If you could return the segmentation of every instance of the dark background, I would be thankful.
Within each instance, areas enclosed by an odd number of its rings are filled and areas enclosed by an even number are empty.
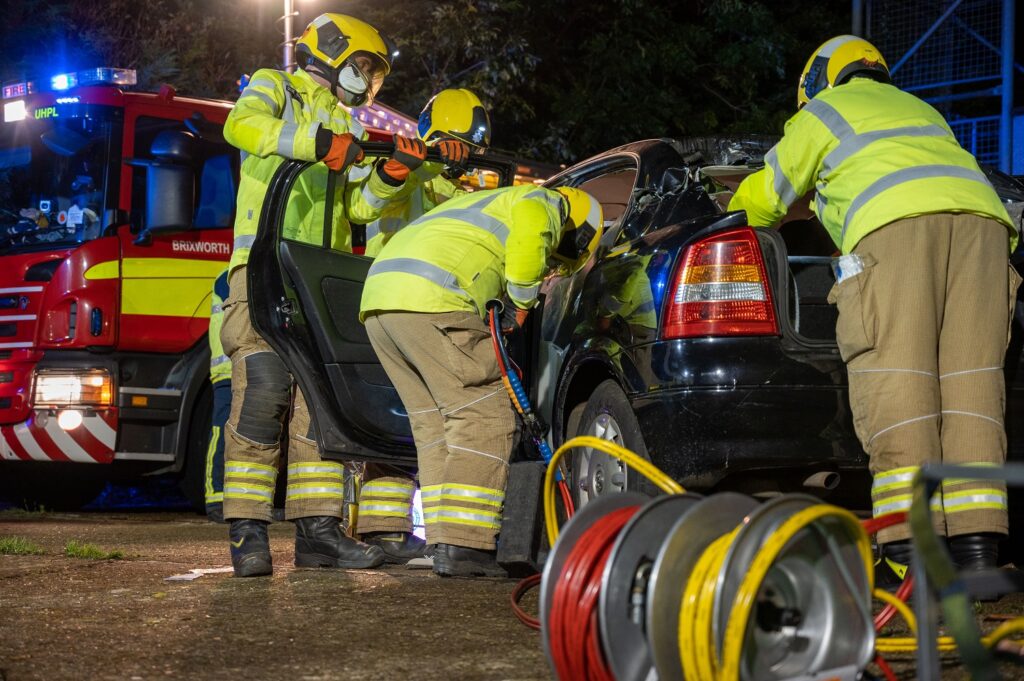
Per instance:
[[[431,94],[445,87],[468,87],[478,92],[491,109],[495,146],[521,156],[566,163],[629,141],[652,136],[742,132],[780,133],[785,120],[794,112],[796,82],[807,57],[825,39],[850,30],[850,0],[297,0],[296,35],[316,14],[332,10],[360,17],[394,37],[402,52],[380,95],[381,101],[415,117]],[[48,77],[57,72],[102,65],[136,68],[141,88],[152,89],[168,81],[182,94],[235,99],[238,76],[264,66],[280,66],[282,0],[0,0],[0,81]]]
[[[320,11],[339,11],[364,19],[394,37],[402,52],[380,95],[381,101],[415,117],[431,94],[445,87],[470,87],[491,107],[495,146],[526,156],[564,163],[642,137],[730,131],[777,131],[793,110],[796,79],[810,51],[826,38],[849,30],[849,1],[791,0],[786,2],[611,0],[475,0],[295,0],[301,16],[295,33]],[[237,77],[261,66],[280,66],[281,0],[4,0],[0,45],[0,78],[4,81],[102,65],[137,68],[141,88],[152,89],[168,81],[182,94],[235,98]]]

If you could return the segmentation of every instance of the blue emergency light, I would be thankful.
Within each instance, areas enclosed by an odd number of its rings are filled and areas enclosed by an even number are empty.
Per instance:
[[[64,91],[81,86],[106,85],[131,86],[137,83],[136,71],[132,69],[126,69],[106,67],[100,67],[73,72],[61,73],[50,77],[48,89],[54,91]],[[25,96],[39,91],[35,82],[29,81],[6,84],[2,88],[2,99],[11,99]]]

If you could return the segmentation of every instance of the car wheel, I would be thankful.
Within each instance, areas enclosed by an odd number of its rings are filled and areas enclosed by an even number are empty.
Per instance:
[[[570,435],[574,436],[587,435],[610,441],[626,448],[649,461],[649,456],[635,415],[625,394],[615,381],[607,380],[598,385],[588,400]],[[599,496],[627,491],[638,491],[653,496],[658,491],[644,477],[614,457],[592,448],[576,448],[570,456],[569,465],[574,501],[578,508]]]

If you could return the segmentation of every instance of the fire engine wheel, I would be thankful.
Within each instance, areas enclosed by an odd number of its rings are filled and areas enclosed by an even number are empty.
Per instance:
[[[195,511],[199,513],[205,513],[206,458],[212,421],[213,401],[212,389],[207,385],[199,395],[193,408],[185,454],[185,459],[179,486]]]
[[[588,435],[611,441],[628,449],[650,460],[637,419],[625,394],[615,381],[607,380],[598,385],[583,408],[579,418],[570,417],[574,432],[570,436]],[[634,491],[654,496],[657,492],[650,482],[617,459],[601,452],[588,448],[580,448],[573,451],[568,461],[571,486],[577,508],[603,495]]]

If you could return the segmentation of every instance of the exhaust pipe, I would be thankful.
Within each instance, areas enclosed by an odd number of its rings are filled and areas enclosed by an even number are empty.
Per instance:
[[[804,487],[822,489],[830,491],[838,487],[841,477],[839,473],[832,471],[819,471],[806,478],[802,483]]]

